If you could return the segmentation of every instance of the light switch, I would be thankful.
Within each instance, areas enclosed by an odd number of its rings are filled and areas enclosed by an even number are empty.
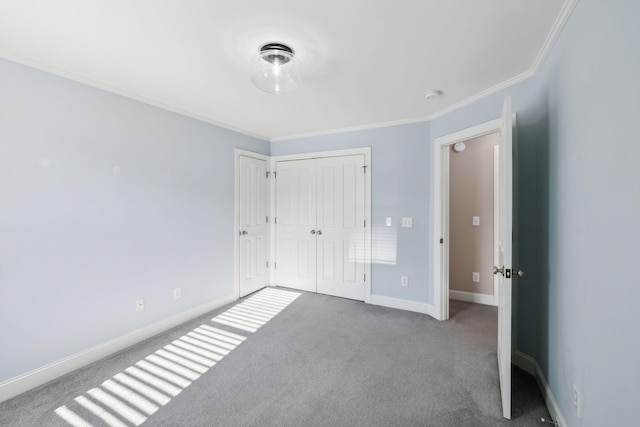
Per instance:
[[[472,281],[475,283],[479,283],[480,281],[479,272],[473,272],[472,275]]]
[[[392,225],[392,219],[391,217],[387,217],[386,220],[386,226],[389,227]]]
[[[479,226],[480,224],[480,217],[478,216],[473,216],[472,219],[472,225],[475,226]]]
[[[407,228],[412,228],[412,217],[402,217],[402,227]]]

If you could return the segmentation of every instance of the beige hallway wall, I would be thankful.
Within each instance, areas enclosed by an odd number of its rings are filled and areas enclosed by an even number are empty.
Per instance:
[[[450,290],[488,294],[493,295],[493,239],[494,221],[493,217],[494,155],[494,146],[498,143],[499,133],[491,134],[465,141],[466,149],[458,153],[450,146],[450,286]],[[480,226],[472,226],[472,216],[480,216]],[[476,284],[472,280],[472,272],[478,272],[481,280]]]

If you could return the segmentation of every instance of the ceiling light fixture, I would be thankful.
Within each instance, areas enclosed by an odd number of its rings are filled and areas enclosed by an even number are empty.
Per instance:
[[[300,79],[299,66],[293,49],[285,44],[275,42],[272,42],[261,45],[252,65],[251,78],[254,84],[263,91],[272,94],[280,94],[293,92],[298,86]]]

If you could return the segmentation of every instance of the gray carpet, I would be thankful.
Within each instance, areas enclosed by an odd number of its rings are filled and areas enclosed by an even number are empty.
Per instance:
[[[533,378],[515,367],[513,371],[513,420],[502,420],[496,358],[496,308],[452,301],[450,322],[438,322],[426,315],[374,306],[349,300],[295,291],[267,289],[271,294],[259,293],[242,302],[242,307],[227,306],[43,386],[0,404],[0,426],[81,426],[80,418],[92,426],[310,426],[541,426],[540,418],[549,416]],[[149,376],[166,356],[182,358],[185,363],[174,363],[166,373],[159,372],[160,383]],[[301,295],[291,302],[286,297],[293,292]],[[138,389],[125,378],[144,384]],[[122,398],[124,390],[137,398]]]

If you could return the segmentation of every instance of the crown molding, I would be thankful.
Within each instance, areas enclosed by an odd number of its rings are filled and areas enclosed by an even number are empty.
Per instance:
[[[567,0],[564,4],[562,9],[551,29],[531,68],[534,74],[538,72],[548,55],[573,11],[579,0]]]
[[[520,74],[508,79],[458,102],[427,116],[395,121],[375,123],[360,126],[285,136],[272,138],[268,141],[274,142],[320,136],[348,132],[357,131],[408,124],[429,121],[452,112],[462,107],[466,106],[516,84],[535,76],[544,62],[577,4],[579,0],[566,0],[546,39],[536,57],[531,68]]]
[[[231,131],[251,137],[265,141],[270,141],[267,137],[249,132],[245,130],[193,113],[162,103],[162,102],[111,86],[107,84],[97,81],[54,67],[21,56],[4,50],[0,50],[0,58],[1,58],[67,79],[74,82],[79,83],[101,90],[140,102],[163,110],[168,111],[222,128]]]

